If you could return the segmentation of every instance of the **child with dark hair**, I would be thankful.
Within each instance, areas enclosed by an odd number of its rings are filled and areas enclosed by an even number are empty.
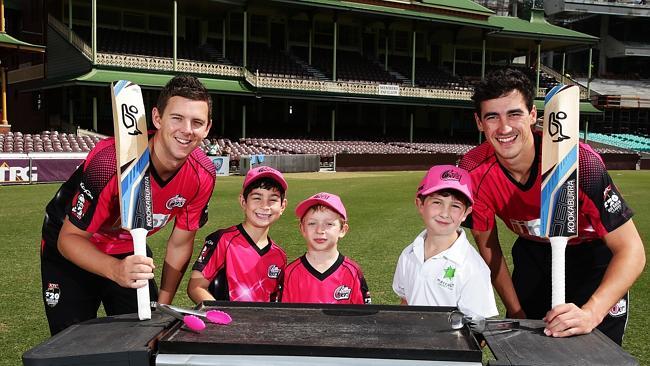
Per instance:
[[[460,225],[472,211],[473,197],[470,176],[465,170],[449,165],[439,165],[431,168],[422,180],[416,193],[415,204],[426,228],[405,248],[399,257],[393,281],[393,289],[404,305],[449,306],[456,307],[468,316],[485,318],[498,315],[496,304],[490,280],[490,270],[478,253],[469,243],[463,230]]]
[[[149,285],[151,299],[164,304],[171,304],[192,254],[195,232],[207,222],[208,206],[216,180],[214,165],[199,147],[211,129],[211,99],[204,86],[194,76],[180,75],[171,79],[163,89],[157,106],[151,109],[151,120],[156,132],[151,132],[149,140],[151,193],[154,224],[148,235],[153,235],[169,223],[174,227],[168,237],[159,291],[154,280],[155,268],[151,250],[147,247],[147,256],[134,255],[131,235],[119,227],[120,215],[115,139],[109,138],[98,143],[79,167],[61,187],[47,205],[42,229],[41,260],[42,297],[51,334],[55,334],[74,324],[96,318],[100,304],[104,307],[107,315],[129,314],[138,311],[136,289]]]
[[[197,303],[208,300],[250,301],[263,302],[275,301],[278,289],[278,277],[287,264],[286,253],[268,235],[271,225],[279,219],[286,207],[287,201],[285,197],[287,183],[280,172],[270,167],[262,166],[249,170],[245,178],[240,196],[240,205],[245,214],[244,223],[217,231],[207,236],[203,248],[195,262],[187,290],[189,297]]]

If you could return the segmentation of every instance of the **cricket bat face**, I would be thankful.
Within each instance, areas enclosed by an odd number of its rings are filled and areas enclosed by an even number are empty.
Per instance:
[[[153,228],[151,185],[149,179],[149,155],[145,111],[140,87],[128,81],[120,80],[111,85],[116,152],[117,170],[121,224],[122,228],[129,231],[132,237],[134,246],[134,255],[146,256],[146,239],[148,231]],[[147,283],[142,287],[137,288],[138,316],[140,320],[151,319],[149,284]]]
[[[578,173],[579,121],[579,88],[575,86],[558,85],[548,93],[545,102],[542,147],[542,185],[540,217],[541,225],[541,237],[575,237],[578,233]]]
[[[145,110],[140,87],[136,84],[121,79],[111,85],[114,122],[114,128],[116,143],[116,152],[119,198],[122,228],[129,230],[137,228],[143,228],[150,231],[153,227],[153,223],[150,179],[149,174],[149,154]]]

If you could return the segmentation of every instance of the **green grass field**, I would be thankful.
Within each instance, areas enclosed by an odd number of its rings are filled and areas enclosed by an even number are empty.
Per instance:
[[[290,260],[302,254],[305,249],[293,211],[297,203],[308,196],[321,191],[329,191],[340,195],[347,208],[350,219],[350,232],[340,243],[339,248],[342,253],[356,260],[364,270],[375,304],[395,304],[399,301],[391,289],[392,277],[396,261],[401,251],[422,230],[422,224],[413,204],[414,192],[424,172],[374,172],[370,173],[314,173],[287,174],[289,203],[287,211],[271,230],[271,237],[285,249]],[[58,184],[0,187],[0,222],[4,228],[0,231],[0,244],[2,248],[0,261],[0,365],[18,365],[23,352],[48,338],[49,334],[43,308],[40,280],[39,253],[40,233],[45,205],[58,188]],[[623,347],[640,361],[640,365],[650,365],[650,349],[647,345],[650,338],[650,320],[642,314],[650,305],[650,278],[645,271],[631,291],[630,317]],[[195,255],[200,250],[204,236],[217,229],[239,223],[243,217],[237,199],[244,178],[236,176],[219,178],[210,205],[210,217],[208,223],[198,234],[195,243]],[[636,213],[634,219],[645,243],[650,241],[650,190],[650,171],[612,171],[613,178]],[[149,239],[159,270],[164,254],[164,244],[169,233],[167,229]],[[185,293],[186,275],[175,300],[175,304],[185,306],[193,305]],[[509,254],[514,237],[500,225],[500,235],[505,252]],[[503,317],[503,307],[499,304]]]

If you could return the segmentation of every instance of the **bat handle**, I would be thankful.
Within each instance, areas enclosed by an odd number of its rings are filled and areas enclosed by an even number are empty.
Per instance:
[[[147,285],[137,289],[138,316],[140,320],[146,320],[151,319],[151,313],[149,289],[149,284],[147,281]],[[134,254],[137,255],[146,256],[146,239],[148,231],[143,228],[136,228],[131,230],[130,231],[134,245]]]
[[[552,287],[552,307],[565,303],[565,250],[567,245],[568,239],[567,237],[550,237],[552,253],[552,271],[551,275]]]

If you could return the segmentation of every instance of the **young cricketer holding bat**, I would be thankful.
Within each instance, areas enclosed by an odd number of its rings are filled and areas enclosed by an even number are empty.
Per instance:
[[[578,237],[570,240],[566,252],[566,303],[551,308],[551,249],[547,239],[541,238],[539,230],[541,178],[540,174],[541,134],[532,131],[538,113],[533,103],[534,88],[528,78],[519,70],[503,69],[489,74],[476,88],[472,98],[475,105],[475,119],[479,130],[485,134],[486,141],[466,154],[458,166],[469,171],[472,177],[475,203],[465,225],[471,228],[481,255],[490,267],[493,283],[504,303],[509,317],[542,319],[546,322],[545,335],[563,337],[588,333],[596,327],[617,343],[621,345],[627,319],[629,306],[628,290],[643,270],[645,263],[644,246],[632,220],[632,212],[611,179],[600,157],[588,145],[579,144],[579,199]],[[519,236],[512,248],[514,270],[511,277],[505,262],[498,237],[495,216],[499,217],[509,229]]]
[[[116,155],[115,140],[111,138],[100,141],[88,155],[85,161],[59,190],[47,206],[42,235],[41,270],[44,302],[51,333],[55,334],[73,324],[96,317],[98,308],[102,302],[108,315],[137,312],[136,289],[154,281],[154,263],[150,257],[133,255],[133,245],[130,233],[120,228],[120,215],[116,168]],[[150,287],[152,300],[158,299],[160,303],[171,303],[192,253],[195,233],[207,220],[207,209],[215,181],[215,166],[198,147],[211,128],[211,98],[204,86],[194,76],[176,76],[161,91],[156,107],[152,111],[152,122],[157,130],[149,139],[151,182],[154,226],[149,235],[158,231],[168,223],[174,221],[174,227],[168,240],[159,295],[154,284]]]

